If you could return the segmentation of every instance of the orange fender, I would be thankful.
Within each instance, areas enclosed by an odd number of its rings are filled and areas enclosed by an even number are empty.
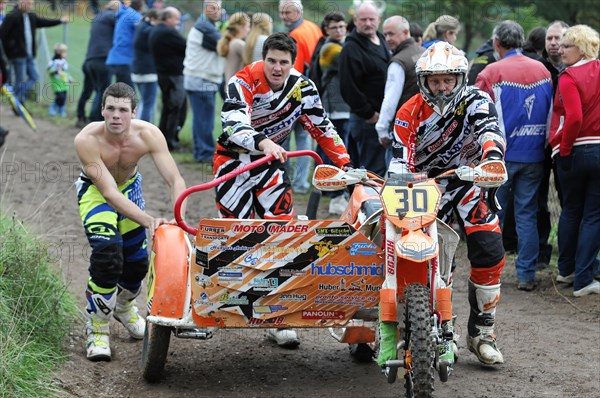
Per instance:
[[[186,305],[185,301],[187,290],[189,248],[185,240],[185,232],[176,225],[161,225],[156,230],[154,234],[150,268],[147,287],[148,314],[173,318],[182,318]]]
[[[370,343],[374,342],[376,337],[374,332],[372,328],[365,326],[346,326],[343,336],[340,340],[341,343],[356,344],[366,343]]]

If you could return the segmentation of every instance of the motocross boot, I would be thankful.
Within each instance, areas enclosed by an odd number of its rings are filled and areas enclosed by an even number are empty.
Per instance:
[[[109,342],[109,321],[112,315],[116,302],[116,297],[115,292],[107,294],[94,293],[90,290],[86,291],[87,303],[88,320],[86,324],[86,344],[87,358],[92,361],[111,361],[111,352]]]
[[[488,286],[476,284],[469,280],[468,287],[469,304],[471,309],[468,324],[468,330],[467,343],[468,349],[476,355],[481,362],[488,365],[503,364],[504,360],[502,354],[496,345],[496,337],[494,333],[495,312],[497,303],[500,297],[500,284]]]
[[[128,290],[117,284],[118,292],[116,298],[116,307],[113,316],[118,321],[127,329],[132,338],[140,340],[144,338],[145,328],[145,321],[138,313],[138,309],[135,303],[135,299],[139,294],[141,290],[141,286],[135,291]]]
[[[267,329],[267,335],[269,339],[276,342],[280,347],[285,348],[293,348],[297,347],[300,343],[300,341],[295,330],[290,328],[273,328],[271,329]]]

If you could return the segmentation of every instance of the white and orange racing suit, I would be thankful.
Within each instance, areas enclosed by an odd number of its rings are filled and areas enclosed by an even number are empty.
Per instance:
[[[400,174],[407,171],[426,171],[429,177],[434,177],[448,170],[464,165],[477,164],[493,153],[499,158],[503,157],[505,145],[504,133],[500,130],[495,106],[487,94],[473,87],[466,87],[453,111],[444,116],[439,115],[428,105],[420,94],[415,95],[400,108],[396,115],[394,130],[393,156],[388,172]],[[498,217],[490,210],[482,197],[480,188],[469,182],[454,180],[440,183],[444,192],[438,217],[448,223],[454,210],[467,235],[468,257],[471,264],[471,282],[482,285],[494,285],[499,283],[505,257]]]
[[[314,83],[296,70],[292,68],[283,88],[277,92],[271,91],[264,74],[264,61],[259,61],[247,66],[230,79],[226,88],[226,96],[221,115],[223,131],[219,138],[214,160],[214,177],[219,177],[265,155],[258,148],[258,144],[263,140],[268,138],[280,145],[288,138],[297,119],[339,168],[349,164],[350,160],[345,147],[323,109],[319,95]],[[291,219],[293,214],[291,185],[283,164],[275,161],[239,175],[235,178],[218,185],[216,189],[216,199],[218,210],[223,218],[238,218]]]

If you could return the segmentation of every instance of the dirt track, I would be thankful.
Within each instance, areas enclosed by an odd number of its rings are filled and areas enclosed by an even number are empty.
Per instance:
[[[325,330],[300,330],[302,342],[298,350],[282,350],[266,340],[260,331],[219,332],[209,341],[179,340],[172,338],[163,382],[152,385],[143,382],[139,368],[142,342],[130,340],[124,328],[116,323],[112,323],[111,338],[113,360],[109,363],[91,363],[85,359],[82,321],[73,325],[68,351],[69,361],[56,374],[56,380],[64,390],[64,397],[302,397],[401,397],[403,392],[402,380],[389,386],[375,364],[359,364],[352,362],[346,346],[334,341]],[[571,289],[553,285],[553,271],[539,271],[540,289],[530,294],[515,289],[514,258],[509,255],[503,278],[503,295],[497,314],[497,336],[507,364],[494,368],[482,367],[464,345],[467,312],[466,281],[468,274],[464,245],[460,245],[454,304],[461,336],[460,359],[448,383],[436,382],[436,397],[597,397],[600,390],[600,296],[573,298]],[[0,124],[11,131],[6,144],[0,151],[1,161],[0,186],[3,210],[23,220],[48,242],[58,262],[57,271],[62,274],[83,307],[87,270],[88,247],[80,222],[73,183],[79,171],[72,141],[78,130],[58,128],[44,121],[38,121],[38,133],[33,133],[3,105],[0,109]],[[148,212],[169,215],[168,193],[153,165],[147,160],[141,163]],[[187,219],[215,216],[212,192],[197,195],[190,205]],[[211,177],[197,164],[180,164],[180,169],[188,185],[198,184]],[[140,309],[145,304],[139,299]]]

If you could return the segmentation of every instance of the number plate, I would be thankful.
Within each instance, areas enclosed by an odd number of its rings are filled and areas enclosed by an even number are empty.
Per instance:
[[[429,182],[418,184],[414,184],[398,181],[388,180],[382,189],[381,193],[381,197],[386,213],[389,217],[396,217],[402,219],[421,217],[431,214],[436,215],[438,210],[441,194],[435,182]]]

